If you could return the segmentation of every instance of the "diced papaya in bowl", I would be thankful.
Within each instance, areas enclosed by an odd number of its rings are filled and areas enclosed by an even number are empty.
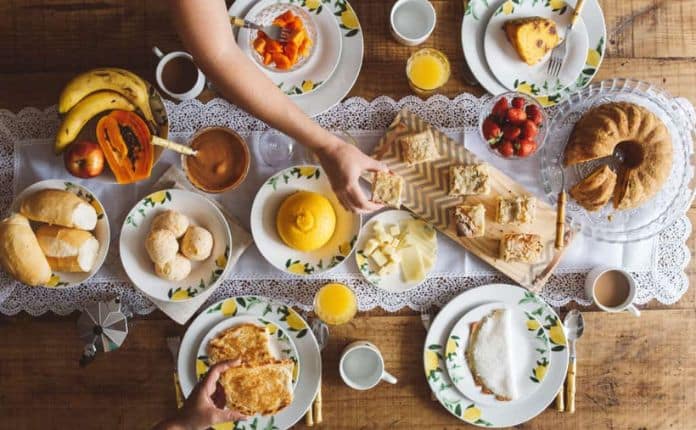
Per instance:
[[[263,38],[259,37],[254,40],[253,44],[254,50],[263,56],[264,55],[267,42],[265,38]]]
[[[273,24],[280,26],[290,35],[285,42],[270,39],[267,35],[259,31],[252,43],[253,50],[258,54],[263,64],[268,66],[273,65],[279,70],[289,70],[300,61],[304,58],[310,55],[313,42],[310,38],[303,21],[301,17],[294,14],[291,10],[288,10],[278,16],[273,20]]]
[[[280,69],[281,70],[285,70],[289,69],[293,66],[292,65],[289,58],[286,55],[277,53],[273,53],[272,56],[273,61],[275,64],[276,68]]]

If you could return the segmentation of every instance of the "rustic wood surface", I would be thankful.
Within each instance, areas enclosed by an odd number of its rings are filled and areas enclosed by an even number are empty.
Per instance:
[[[0,317],[0,428],[25,429],[48,428],[143,429],[176,409],[171,377],[171,359],[164,343],[165,336],[183,334],[184,330],[159,312],[133,321],[125,346],[81,370],[76,363],[81,350],[74,326],[76,316]],[[588,312],[586,334],[579,346],[577,413],[572,416],[549,411],[519,428],[550,429],[568,428],[577,429],[613,428],[624,429],[696,429],[696,289],[691,288],[679,302],[670,306],[651,302],[641,318]],[[75,73],[95,66],[114,65],[125,67],[152,78],[155,61],[149,50],[154,44],[167,51],[181,46],[169,23],[166,1],[122,1],[76,2],[68,0],[17,0],[0,2],[0,108],[16,110],[26,106],[46,107],[55,103],[60,88]],[[395,314],[373,311],[334,331],[324,356],[324,426],[331,429],[374,428],[467,428],[430,399],[422,369],[421,350],[424,334],[418,316],[406,309]],[[608,31],[607,55],[596,79],[623,76],[648,80],[696,103],[696,9],[692,0],[602,0]],[[350,95],[371,99],[381,94],[399,98],[410,93],[402,72],[411,49],[395,43],[388,34],[388,14],[392,0],[353,0],[365,32],[365,60],[360,78]],[[342,385],[337,374],[337,360],[342,346],[355,339],[370,339],[383,349],[388,368],[401,380],[397,386],[382,385],[369,392],[355,392]],[[434,0],[439,24],[426,46],[441,48],[452,61],[453,77],[441,92],[452,97],[462,92],[483,93],[482,88],[465,85],[459,36],[462,8],[460,0]],[[693,260],[687,269],[692,285],[696,279]],[[693,236],[688,244],[693,253],[696,241]],[[696,223],[696,208],[688,214]]]

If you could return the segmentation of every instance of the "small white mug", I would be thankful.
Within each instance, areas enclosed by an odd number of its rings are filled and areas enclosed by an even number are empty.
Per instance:
[[[390,15],[390,22],[391,32],[396,41],[407,46],[416,46],[426,41],[436,26],[436,12],[429,0],[397,0],[392,8]]]
[[[640,317],[640,311],[633,303],[637,292],[635,282],[632,276],[626,271],[617,267],[611,267],[601,266],[595,268],[589,272],[585,281],[585,293],[587,297],[592,299],[595,304],[603,311],[614,313],[618,312],[627,311],[637,317]],[[621,305],[614,307],[605,306],[597,300],[595,289],[599,277],[609,271],[615,271],[620,273],[625,277],[628,282],[629,289],[629,293],[626,299]]]
[[[357,341],[346,346],[341,356],[339,364],[339,372],[344,382],[350,387],[357,390],[367,390],[372,388],[378,384],[381,380],[391,384],[397,384],[397,379],[385,370],[383,357],[377,347],[372,343],[365,341]]]
[[[156,46],[152,48],[152,52],[160,59],[157,65],[155,73],[158,86],[168,96],[178,100],[186,100],[193,99],[199,96],[205,87],[205,77],[201,70],[196,65],[197,74],[197,78],[192,88],[182,93],[175,93],[169,90],[164,84],[162,79],[162,75],[165,65],[172,60],[179,57],[184,57],[191,61],[195,65],[193,58],[189,53],[182,51],[173,51],[165,54]]]

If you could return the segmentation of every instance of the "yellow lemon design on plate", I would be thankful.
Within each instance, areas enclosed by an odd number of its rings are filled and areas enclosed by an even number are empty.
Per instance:
[[[532,93],[532,89],[531,85],[525,82],[520,84],[516,87],[516,89],[517,91],[525,94],[531,95]]]
[[[189,295],[187,290],[181,289],[179,290],[174,292],[171,297],[171,300],[175,301],[182,300],[189,298]]]
[[[153,193],[149,196],[149,197],[152,202],[156,204],[160,204],[164,203],[167,199],[167,195],[166,191],[161,191]]]
[[[356,15],[351,6],[347,5],[346,10],[341,13],[341,22],[346,28],[351,29],[356,29],[360,26]]]
[[[285,321],[290,328],[296,331],[298,331],[306,328],[306,325],[304,321],[294,310],[289,309],[288,314]]]
[[[531,319],[526,321],[526,325],[528,330],[530,331],[534,331],[540,328],[540,324],[537,320]]]
[[[303,167],[299,168],[300,177],[307,177],[307,178],[311,177],[315,175],[317,169],[313,167]],[[304,82],[308,82],[312,84],[312,88],[309,89],[313,89],[313,85],[312,81],[304,81],[303,84],[303,90],[304,88]]]
[[[548,367],[544,365],[539,365],[534,368],[534,374],[535,378],[539,381],[543,380],[546,374]]]
[[[97,216],[101,216],[103,213],[103,209],[101,205],[96,199],[92,199],[90,202],[91,206],[94,208],[97,215]]]
[[[552,343],[559,345],[566,345],[566,339],[565,334],[563,328],[560,324],[560,320],[556,320],[556,324],[549,329],[549,337]]]
[[[222,303],[221,310],[223,316],[231,316],[236,314],[237,309],[237,305],[235,300],[233,299],[229,299]]]
[[[302,251],[312,251],[320,248],[328,242],[333,235],[336,225],[336,215],[333,207],[327,198],[315,192],[303,191],[298,191],[285,199],[282,203],[276,217],[276,226],[278,234],[285,244],[292,248]]]
[[[447,343],[446,346],[445,352],[446,356],[450,356],[450,354],[454,354],[456,352],[457,348],[457,344],[455,340],[450,338]]]
[[[430,378],[432,373],[438,368],[439,360],[438,356],[436,352],[431,350],[427,350],[425,357],[425,366],[426,378]]]
[[[304,82],[303,80],[301,87],[303,92],[308,92],[314,89],[314,84],[312,80],[305,80]],[[306,169],[307,168],[302,168],[301,171]],[[310,176],[308,175],[304,175],[303,173],[303,176]]]
[[[506,15],[510,15],[514,10],[514,4],[511,2],[513,1],[507,1],[502,7],[502,12]]]
[[[295,381],[298,379],[299,373],[299,364],[296,362],[294,362],[294,364],[292,372],[292,380]]]
[[[541,97],[536,97],[536,99],[542,106],[546,107],[551,106],[555,104],[556,103],[551,100],[550,100],[548,96],[539,96]]]
[[[199,378],[206,374],[209,368],[207,364],[202,360],[197,358],[196,363],[196,374],[198,378]]]
[[[555,10],[559,10],[565,7],[566,5],[565,0],[551,0],[550,5],[551,9],[555,11]]]
[[[462,416],[462,419],[469,422],[475,422],[481,418],[481,410],[477,407],[473,405],[469,406],[464,412]]]
[[[227,264],[227,259],[226,255],[222,254],[215,260],[216,264],[219,268],[224,268]]]
[[[586,64],[589,65],[593,67],[597,67],[599,64],[601,57],[600,53],[596,50],[592,49],[589,49],[588,52],[586,60]]]
[[[347,256],[349,255],[352,248],[351,243],[349,242],[345,242],[340,245],[339,246],[339,253],[343,256]]]
[[[47,287],[55,288],[60,282],[60,277],[56,275],[52,275],[49,280],[45,285]]]
[[[215,430],[234,430],[237,428],[235,422],[224,422],[226,423],[222,423],[214,425],[211,427]]]
[[[320,0],[306,0],[305,5],[308,9],[313,10],[317,9],[321,4]]]
[[[305,268],[304,264],[300,262],[297,262],[292,264],[287,267],[288,271],[295,274],[305,274]]]
[[[278,327],[272,323],[270,323],[270,322],[266,324],[266,329],[269,335],[275,335],[278,329]]]

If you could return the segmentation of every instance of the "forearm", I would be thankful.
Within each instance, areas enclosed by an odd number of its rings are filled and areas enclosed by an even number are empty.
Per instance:
[[[230,25],[224,1],[220,0],[171,0],[174,19],[186,48],[190,51],[198,65],[225,98],[263,121],[315,150],[320,149],[335,142],[335,138],[306,115],[259,70],[237,45]]]

